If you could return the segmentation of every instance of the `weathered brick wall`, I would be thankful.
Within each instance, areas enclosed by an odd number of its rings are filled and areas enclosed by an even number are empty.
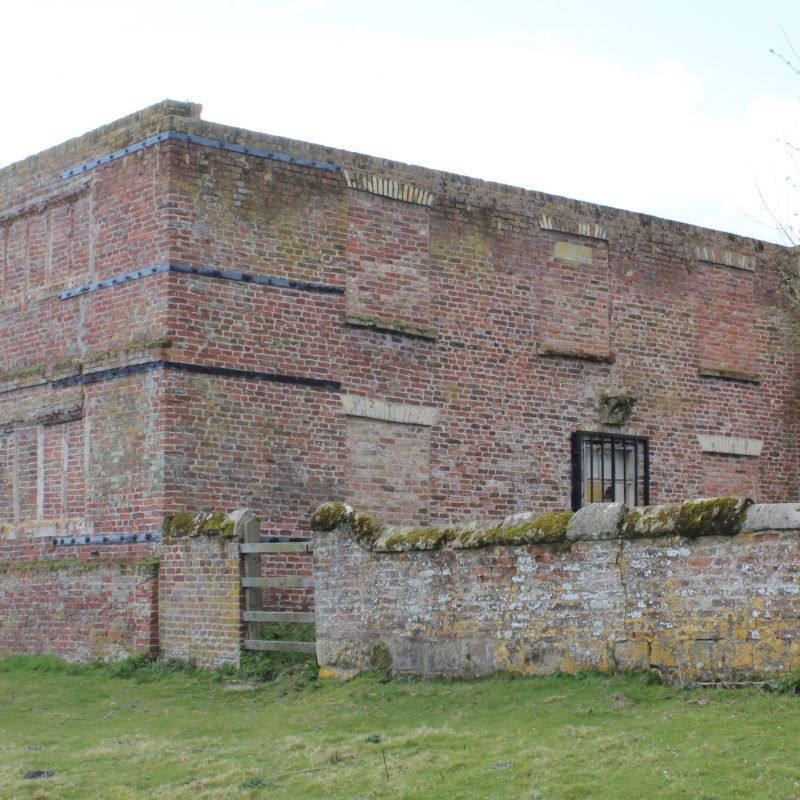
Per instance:
[[[569,435],[575,430],[606,430],[650,437],[652,502],[735,490],[768,502],[796,496],[798,467],[797,363],[779,270],[785,249],[737,236],[200,121],[195,105],[165,102],[0,171],[0,526],[0,558],[63,558],[64,549],[48,551],[45,538],[79,530],[91,535],[156,534],[165,514],[186,509],[252,507],[268,534],[307,535],[310,511],[330,496],[386,508],[394,517],[444,523],[474,512],[497,517],[524,509],[558,510],[570,505]],[[62,171],[167,131],[278,153],[279,159],[172,138],[62,179]],[[597,396],[620,393],[636,398],[635,413],[622,428],[602,426],[595,409]],[[60,292],[168,264],[212,273],[161,272],[61,299]],[[703,449],[699,435],[752,442],[752,450]],[[346,396],[387,405],[388,416],[347,410]],[[290,607],[308,607],[310,593],[297,590],[271,598]],[[275,569],[309,571],[309,561],[296,557],[274,561]],[[422,408],[431,419],[408,421],[406,406]],[[287,161],[283,156],[329,162],[333,167]]]
[[[701,495],[721,484],[712,458],[701,454],[697,434],[723,434],[762,441],[762,454],[738,456],[748,477],[748,493],[769,501],[796,494],[796,373],[777,264],[782,248],[684,225],[206,123],[189,117],[175,121],[181,131],[343,165],[347,175],[173,142],[177,204],[182,210],[173,246],[194,264],[325,283],[346,289],[343,295],[321,295],[180,276],[180,318],[170,336],[188,359],[223,365],[255,364],[259,369],[339,380],[345,392],[380,401],[433,407],[440,411],[430,433],[430,483],[407,508],[428,508],[433,521],[445,522],[477,508],[500,515],[524,508],[559,509],[570,504],[569,432],[602,429],[593,404],[598,394],[626,393],[638,399],[634,416],[620,432],[651,437],[653,501]],[[349,486],[339,473],[339,496],[371,506],[378,482],[358,490],[348,467]],[[273,503],[271,515],[285,514],[285,527],[306,531],[306,520],[292,508]],[[338,438],[339,461],[358,468],[355,440]],[[372,426],[376,433],[358,441],[361,447],[380,450],[387,426]],[[186,449],[202,449],[203,439],[193,432]],[[412,197],[407,187],[431,193]],[[728,356],[734,345],[741,365]]]
[[[611,528],[585,528],[577,541],[517,546],[460,547],[402,552],[402,529],[388,529],[375,547],[394,548],[394,552],[371,552],[357,543],[348,525],[314,535],[318,660],[327,674],[346,674],[389,661],[396,673],[467,676],[507,670],[536,675],[562,671],[656,668],[674,680],[723,679],[789,672],[800,667],[800,629],[797,618],[800,541],[796,503],[782,521],[774,513],[766,524],[781,525],[781,530],[750,530],[722,536],[704,535],[678,536],[665,530],[644,537],[645,529],[625,533],[635,538],[592,538],[622,535],[615,519]],[[422,531],[422,542],[412,534],[404,534],[411,547],[423,547],[428,531]],[[750,511],[760,515],[783,507],[755,506]]]
[[[796,481],[795,361],[782,308],[777,247],[679,224],[202,122],[195,107],[169,103],[0,173],[9,187],[5,278],[11,297],[68,271],[68,287],[165,261],[319,283],[345,291],[333,294],[176,274],[159,275],[67,300],[46,300],[60,312],[81,315],[47,326],[48,313],[37,308],[26,325],[70,354],[166,340],[158,355],[204,367],[219,367],[339,381],[348,393],[384,401],[433,407],[441,411],[430,433],[430,482],[411,506],[428,507],[432,520],[446,521],[478,506],[498,515],[529,507],[564,508],[569,502],[568,433],[601,428],[594,409],[596,395],[618,392],[637,398],[636,413],[622,431],[651,437],[653,500],[700,495],[721,484],[714,463],[699,452],[696,435],[721,433],[763,441],[763,452],[741,468],[760,500],[793,495]],[[341,172],[170,140],[61,183],[56,170],[166,129],[340,164]],[[309,512],[320,498],[314,467],[302,456],[310,484],[304,505],[291,498],[271,503],[269,527],[303,532]],[[195,427],[174,431],[174,448],[206,461],[225,436],[238,440],[235,421],[219,436]],[[20,187],[70,190],[63,214],[59,201],[14,212]],[[171,470],[166,455],[166,494],[191,491],[180,468]],[[371,503],[374,486],[359,495],[338,473],[339,496]],[[337,462],[356,459],[338,421]],[[210,488],[206,506],[239,506],[238,489],[220,503]],[[291,393],[281,401],[286,415],[297,410]],[[2,314],[15,330],[20,321]],[[28,352],[44,351],[44,340]]]
[[[183,537],[164,545],[160,566],[158,592],[159,620],[159,650],[161,658],[191,660],[204,667],[228,665],[238,666],[241,635],[241,600],[240,561],[237,540],[202,535]]]
[[[366,508],[379,508],[383,519],[397,524],[413,518],[423,524],[429,517],[430,469],[430,429],[424,426],[392,423],[387,421],[352,417],[348,419],[347,441],[348,466],[345,496],[355,498]]]
[[[72,661],[87,661],[97,657],[112,660],[143,652],[157,653],[157,564],[134,556],[110,560],[49,560],[18,562],[0,561],[0,654],[23,653],[52,653]]]
[[[62,171],[160,132],[172,114],[197,113],[195,107],[165,102],[0,171],[0,377],[0,559],[112,559],[124,556],[127,549],[95,541],[88,546],[50,547],[52,540],[81,533],[81,546],[87,536],[156,535],[163,517],[163,459],[155,413],[159,394],[157,374],[126,375],[114,373],[160,357],[164,343],[168,276],[163,275],[66,298],[61,293],[162,263],[168,256],[169,205],[163,201],[169,179],[157,151],[145,150],[73,177],[62,178]],[[151,549],[145,545],[136,552],[146,556]]]

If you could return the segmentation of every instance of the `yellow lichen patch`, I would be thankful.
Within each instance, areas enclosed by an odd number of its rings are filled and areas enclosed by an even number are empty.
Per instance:
[[[328,667],[320,667],[318,674],[319,679],[324,680],[333,680],[348,681],[354,678],[358,674],[358,670],[352,669],[345,669],[327,666]]]
[[[350,507],[343,503],[339,502],[330,502],[321,504],[311,516],[310,525],[311,529],[317,531],[330,531],[343,521],[350,511]]]
[[[356,541],[364,548],[378,552],[399,552],[413,550],[436,550],[448,547],[460,549],[503,545],[558,544],[569,544],[565,534],[573,512],[553,512],[536,515],[522,515],[523,519],[519,522],[478,525],[474,523],[441,527],[387,527],[379,523],[373,515],[356,509],[342,502],[330,502],[322,505],[312,514],[310,522],[312,530],[329,531],[341,526],[349,527]]]
[[[746,517],[747,508],[754,503],[751,499],[735,497],[722,497],[718,498],[688,501],[681,504],[676,523],[675,534],[682,536],[692,537],[701,536],[731,536],[739,533]]]

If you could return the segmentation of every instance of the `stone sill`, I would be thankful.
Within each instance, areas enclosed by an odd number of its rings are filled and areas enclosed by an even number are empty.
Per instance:
[[[432,327],[425,327],[408,324],[399,320],[382,320],[368,317],[346,316],[345,320],[346,326],[371,329],[379,332],[395,334],[415,338],[420,338],[433,341],[437,340],[439,335],[438,330]]]
[[[698,375],[702,378],[714,378],[729,381],[756,384],[760,384],[762,380],[760,374],[718,367],[700,366],[698,369]]]
[[[588,361],[592,362],[613,364],[616,359],[615,354],[610,352],[602,353],[577,349],[563,348],[549,345],[537,344],[536,349],[537,354],[541,357],[548,358],[562,358]]]

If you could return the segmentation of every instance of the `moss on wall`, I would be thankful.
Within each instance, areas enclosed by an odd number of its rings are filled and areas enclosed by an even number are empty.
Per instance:
[[[187,537],[212,536],[222,539],[232,539],[235,535],[235,521],[227,515],[221,512],[180,512],[165,518],[163,528],[164,539],[168,543],[177,538]]]
[[[366,549],[381,552],[396,552],[412,550],[436,550],[448,547],[460,549],[502,545],[518,545],[565,542],[567,528],[573,512],[555,512],[536,515],[509,525],[503,523],[483,526],[473,524],[457,525],[439,528],[435,527],[418,528],[380,525],[372,515],[355,509],[346,504],[333,502],[324,504],[315,511],[311,519],[312,530],[329,531],[341,525],[349,526],[357,542]]]
[[[732,536],[740,532],[746,517],[747,508],[754,502],[750,499],[734,497],[723,497],[688,501],[680,504],[651,506],[630,510],[624,519],[620,531],[620,538],[629,539],[675,535],[693,538],[700,536]]]
[[[464,549],[492,546],[523,546],[535,544],[563,545],[570,542],[566,534],[574,513],[565,511],[540,514],[521,514],[512,516],[500,523],[467,523],[441,527],[386,526],[378,522],[374,516],[338,501],[321,505],[311,517],[312,530],[329,531],[341,526],[349,527],[355,540],[365,549],[377,552],[398,552],[414,550]],[[631,539],[676,536],[692,538],[703,536],[732,536],[741,532],[751,500],[737,497],[723,497],[688,501],[680,504],[648,506],[628,511],[615,535],[609,538]]]

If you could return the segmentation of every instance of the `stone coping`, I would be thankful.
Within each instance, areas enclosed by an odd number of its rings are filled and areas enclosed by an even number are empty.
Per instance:
[[[675,504],[666,504],[628,509],[623,503],[589,504],[576,512],[522,513],[509,516],[500,522],[488,521],[469,521],[442,527],[399,526],[382,524],[373,515],[341,502],[324,503],[313,513],[311,521],[312,530],[323,532],[339,528],[351,535],[362,548],[374,552],[402,552],[415,550],[465,549],[499,545],[514,546],[537,544],[565,545],[578,541],[655,538],[674,536],[693,538],[704,536],[727,536],[763,530],[800,530],[800,503],[756,504],[749,498],[737,497],[699,498]]]

